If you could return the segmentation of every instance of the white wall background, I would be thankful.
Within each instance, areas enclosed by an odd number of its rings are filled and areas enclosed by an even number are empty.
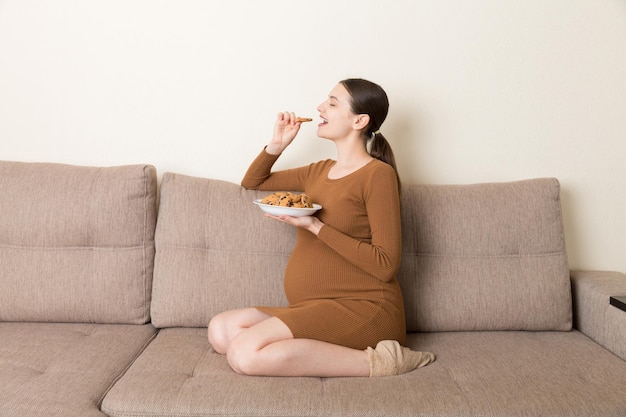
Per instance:
[[[288,110],[316,118],[316,108],[339,79],[355,76],[371,79],[386,88],[391,102],[390,114],[382,130],[394,147],[403,181],[411,183],[474,183],[554,176],[561,181],[567,244],[572,268],[626,270],[626,0],[395,0],[320,0],[313,2],[286,0],[106,0],[0,0],[0,159],[57,162],[85,165],[112,165],[149,162],[161,173],[169,171],[239,182],[250,161],[269,139],[276,111]],[[334,147],[315,136],[315,125],[304,125],[299,138],[278,163],[281,168],[334,156]]]

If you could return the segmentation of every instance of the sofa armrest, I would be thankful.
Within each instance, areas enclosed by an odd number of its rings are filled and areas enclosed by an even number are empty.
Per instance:
[[[598,271],[571,271],[574,321],[574,326],[583,333],[624,360],[626,360],[626,312],[610,304],[610,296],[626,296],[626,274],[618,272]]]

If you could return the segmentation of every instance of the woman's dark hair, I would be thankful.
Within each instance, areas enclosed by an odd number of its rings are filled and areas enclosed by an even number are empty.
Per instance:
[[[400,187],[400,182],[393,152],[389,143],[379,130],[388,113],[389,103],[387,96],[384,90],[379,85],[364,79],[352,78],[339,81],[347,90],[351,97],[351,109],[354,114],[367,114],[371,120],[363,131],[363,139],[367,142],[371,141],[369,152],[371,156],[384,162],[392,166],[396,172],[396,176],[398,176],[398,184]]]

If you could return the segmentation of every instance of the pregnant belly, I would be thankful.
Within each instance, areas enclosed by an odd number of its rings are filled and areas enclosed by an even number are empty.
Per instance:
[[[300,247],[296,245],[287,265],[284,278],[285,293],[290,304],[294,304],[315,299],[335,299],[339,298],[352,299],[364,299],[375,300],[380,298],[384,284],[368,273],[353,265],[321,242],[316,242],[317,244]]]

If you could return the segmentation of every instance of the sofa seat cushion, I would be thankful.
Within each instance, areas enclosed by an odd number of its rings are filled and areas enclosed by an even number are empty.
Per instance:
[[[30,323],[12,323],[0,322],[0,415],[4,417],[42,416],[51,417],[77,417],[104,416],[99,410],[101,401],[107,391],[154,336],[156,330],[150,325],[122,325]]]
[[[578,332],[454,332],[409,334],[409,346],[435,352],[439,358],[431,365],[401,376],[374,378],[280,378],[240,376],[230,369],[225,358],[212,350],[206,340],[206,329],[169,328],[162,331],[105,397],[101,410],[114,417],[156,416],[374,416],[386,415],[403,416],[453,416],[460,415],[483,416],[625,416],[626,409],[626,363]]]
[[[82,322],[124,324],[143,324],[149,321],[149,316],[154,250],[154,232],[156,217],[156,169],[150,165],[136,165],[112,167],[88,167],[46,163],[28,163],[0,161],[0,317],[1,321],[57,322]]]
[[[156,338],[106,396],[101,409],[110,416],[185,416],[223,415],[234,416],[292,416],[311,416],[324,415],[322,405],[323,386],[318,378],[271,378],[242,376],[232,371],[225,358],[212,350],[207,340],[207,328],[169,328],[160,330]]]
[[[450,332],[411,334],[409,344],[417,349],[429,350],[437,353],[437,360],[433,365],[406,375],[405,386],[397,389],[393,397],[398,406],[391,414],[421,416],[467,416],[482,417],[493,416],[578,417],[582,416],[613,417],[626,415],[626,363],[578,331],[556,332],[497,332]],[[366,414],[371,415],[382,414],[389,389],[384,389],[385,381],[374,381],[379,385],[362,394],[352,404],[351,415]],[[359,389],[356,383],[350,392],[355,394]],[[337,395],[337,404],[345,394]],[[328,391],[338,394],[337,388]]]

